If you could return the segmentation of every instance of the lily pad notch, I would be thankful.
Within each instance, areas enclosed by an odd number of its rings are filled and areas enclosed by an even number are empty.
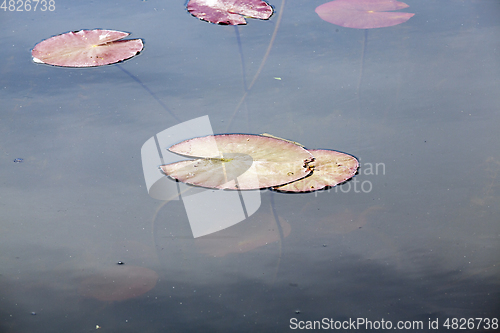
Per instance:
[[[54,36],[36,44],[32,51],[32,55],[34,63],[42,63],[55,66],[68,67],[94,67],[112,64],[124,61],[137,55],[143,50],[144,44],[142,39],[132,39],[124,40],[122,39],[130,35],[130,33],[112,30],[95,29],[93,30],[84,30],[69,32]]]
[[[311,173],[310,163],[314,160],[313,156],[304,148],[283,140],[256,135],[238,134],[223,134],[211,136],[199,137],[184,141],[169,148],[170,151],[179,155],[197,158],[160,166],[160,168],[164,173],[172,178],[188,184],[217,189],[247,190],[265,188],[286,184],[302,178]]]

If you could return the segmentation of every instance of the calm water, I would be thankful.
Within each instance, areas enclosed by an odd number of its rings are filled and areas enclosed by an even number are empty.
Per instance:
[[[344,28],[322,21],[313,10],[326,1],[286,2],[278,32],[265,66],[231,122],[232,115],[261,63],[277,23],[278,13],[268,21],[253,20],[238,29],[204,23],[186,13],[182,1],[57,2],[54,12],[0,12],[0,127],[0,332],[90,332],[98,327],[107,332],[197,332],[201,331],[282,332],[290,330],[290,320],[357,320],[422,321],[427,332],[429,319],[442,325],[447,318],[492,318],[500,312],[499,278],[500,274],[500,141],[497,133],[500,120],[500,3],[496,1],[406,1],[414,17],[402,25],[366,31]],[[294,195],[262,191],[260,209],[244,222],[215,234],[193,240],[183,202],[154,200],[147,193],[141,162],[141,146],[153,135],[175,125],[208,114],[214,133],[268,133],[300,142],[307,147],[337,149],[357,156],[362,166],[355,180],[328,191]],[[31,63],[30,49],[41,40],[68,31],[96,28],[122,30],[145,40],[145,51],[123,64],[90,69],[65,69]],[[281,0],[272,3],[279,11]]]

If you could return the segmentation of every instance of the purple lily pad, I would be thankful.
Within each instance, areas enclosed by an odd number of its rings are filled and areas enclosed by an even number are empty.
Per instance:
[[[307,177],[297,181],[278,187],[274,187],[275,190],[286,192],[308,192],[322,189],[328,186],[332,187],[346,181],[354,176],[358,170],[359,164],[358,160],[354,157],[350,155],[336,151],[328,150],[309,150],[315,158],[313,173]]]
[[[297,145],[283,140],[256,135],[231,134],[200,137],[184,141],[169,148],[171,152],[190,157],[198,157],[199,159],[183,161],[160,166],[161,170],[167,175],[182,182],[203,187],[223,189],[253,189],[266,188],[281,185],[298,180],[310,174],[314,157],[305,149]]]
[[[247,23],[244,17],[256,18],[266,20],[270,18],[273,13],[273,8],[265,2],[260,0],[190,0],[187,5],[187,9],[192,15],[201,19],[212,23],[230,25],[244,25]]]
[[[111,30],[82,30],[75,32],[70,32],[55,36],[38,43],[32,50],[33,61],[37,63],[43,63],[56,66],[71,67],[92,67],[106,65],[116,63],[130,58],[138,54],[143,48],[143,43],[141,39],[123,40],[119,40],[129,35],[129,33]]]
[[[321,19],[334,24],[350,28],[365,29],[387,27],[397,25],[405,22],[413,16],[413,13],[397,12],[386,12],[410,7],[405,3],[392,0],[336,0],[318,6],[315,10]]]

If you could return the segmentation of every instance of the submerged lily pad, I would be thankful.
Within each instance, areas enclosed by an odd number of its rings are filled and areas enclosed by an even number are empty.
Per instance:
[[[265,2],[260,0],[190,0],[187,5],[187,9],[192,15],[201,19],[212,23],[230,25],[243,25],[247,23],[244,17],[256,18],[266,20],[270,18],[273,13],[273,8]]]
[[[201,137],[184,141],[169,148],[170,152],[190,157],[198,157],[199,159],[183,161],[160,166],[161,170],[167,175],[182,182],[210,188],[227,189],[253,189],[266,188],[286,184],[302,178],[311,173],[312,162],[314,159],[308,151],[302,147],[283,140],[255,135],[229,134]]]
[[[268,212],[263,212],[260,210],[258,214],[253,215],[246,219],[245,223],[240,223],[211,235],[204,236],[196,239],[195,243],[201,252],[208,254],[211,257],[222,257],[231,253],[242,253],[249,252],[257,248],[268,245],[272,243],[280,241],[280,233],[274,216]],[[291,226],[283,217],[278,217],[279,222],[283,238],[289,237],[291,230]]]
[[[318,6],[315,10],[321,19],[334,24],[350,28],[365,29],[387,27],[397,25],[405,22],[413,16],[413,13],[397,12],[386,12],[410,7],[405,3],[393,0],[336,0]]]
[[[286,192],[308,192],[322,189],[328,186],[331,187],[335,186],[348,180],[355,175],[359,167],[359,162],[355,157],[341,152],[329,150],[308,150],[315,158],[314,168],[312,174],[300,180],[278,187],[274,187],[275,190]]]
[[[92,67],[106,65],[116,63],[130,58],[138,54],[143,48],[143,43],[141,39],[123,40],[119,40],[129,35],[129,33],[111,30],[82,30],[75,32],[70,32],[55,36],[38,43],[32,50],[33,61],[37,63],[43,63],[56,66],[71,67]]]
[[[144,294],[154,288],[159,278],[158,274],[154,271],[147,268],[136,266],[116,266],[108,269],[98,274],[93,275],[87,278],[81,283],[79,291],[80,295],[89,298],[94,298],[103,301],[122,301],[128,299],[137,297]]]

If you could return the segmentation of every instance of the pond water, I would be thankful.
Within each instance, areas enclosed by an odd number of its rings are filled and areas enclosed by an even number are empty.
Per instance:
[[[437,321],[442,331],[447,318],[493,318],[500,313],[500,141],[497,133],[500,120],[500,3],[496,1],[406,1],[414,18],[394,27],[366,30],[343,28],[321,20],[313,10],[325,1],[298,2],[275,0],[276,12],[269,21],[248,20],[248,25],[237,27],[212,25],[189,16],[182,1],[77,2],[56,0],[54,12],[0,12],[0,99],[0,199],[0,332],[87,332],[97,329],[109,332],[284,332],[308,321],[355,321],[423,323],[422,331],[429,331],[429,322]],[[141,147],[150,137],[177,124],[208,115],[214,133],[267,133],[299,142],[309,148],[326,148],[347,152],[359,158],[361,168],[354,180],[325,191],[289,195],[262,189],[259,209],[239,224],[208,236],[193,238],[183,201],[158,201],[148,194],[141,163]],[[143,53],[121,64],[88,69],[59,68],[32,63],[30,50],[41,40],[64,32],[98,28],[122,30],[146,41]],[[237,107],[257,73],[257,78],[241,105]],[[277,27],[268,58],[264,57]]]

